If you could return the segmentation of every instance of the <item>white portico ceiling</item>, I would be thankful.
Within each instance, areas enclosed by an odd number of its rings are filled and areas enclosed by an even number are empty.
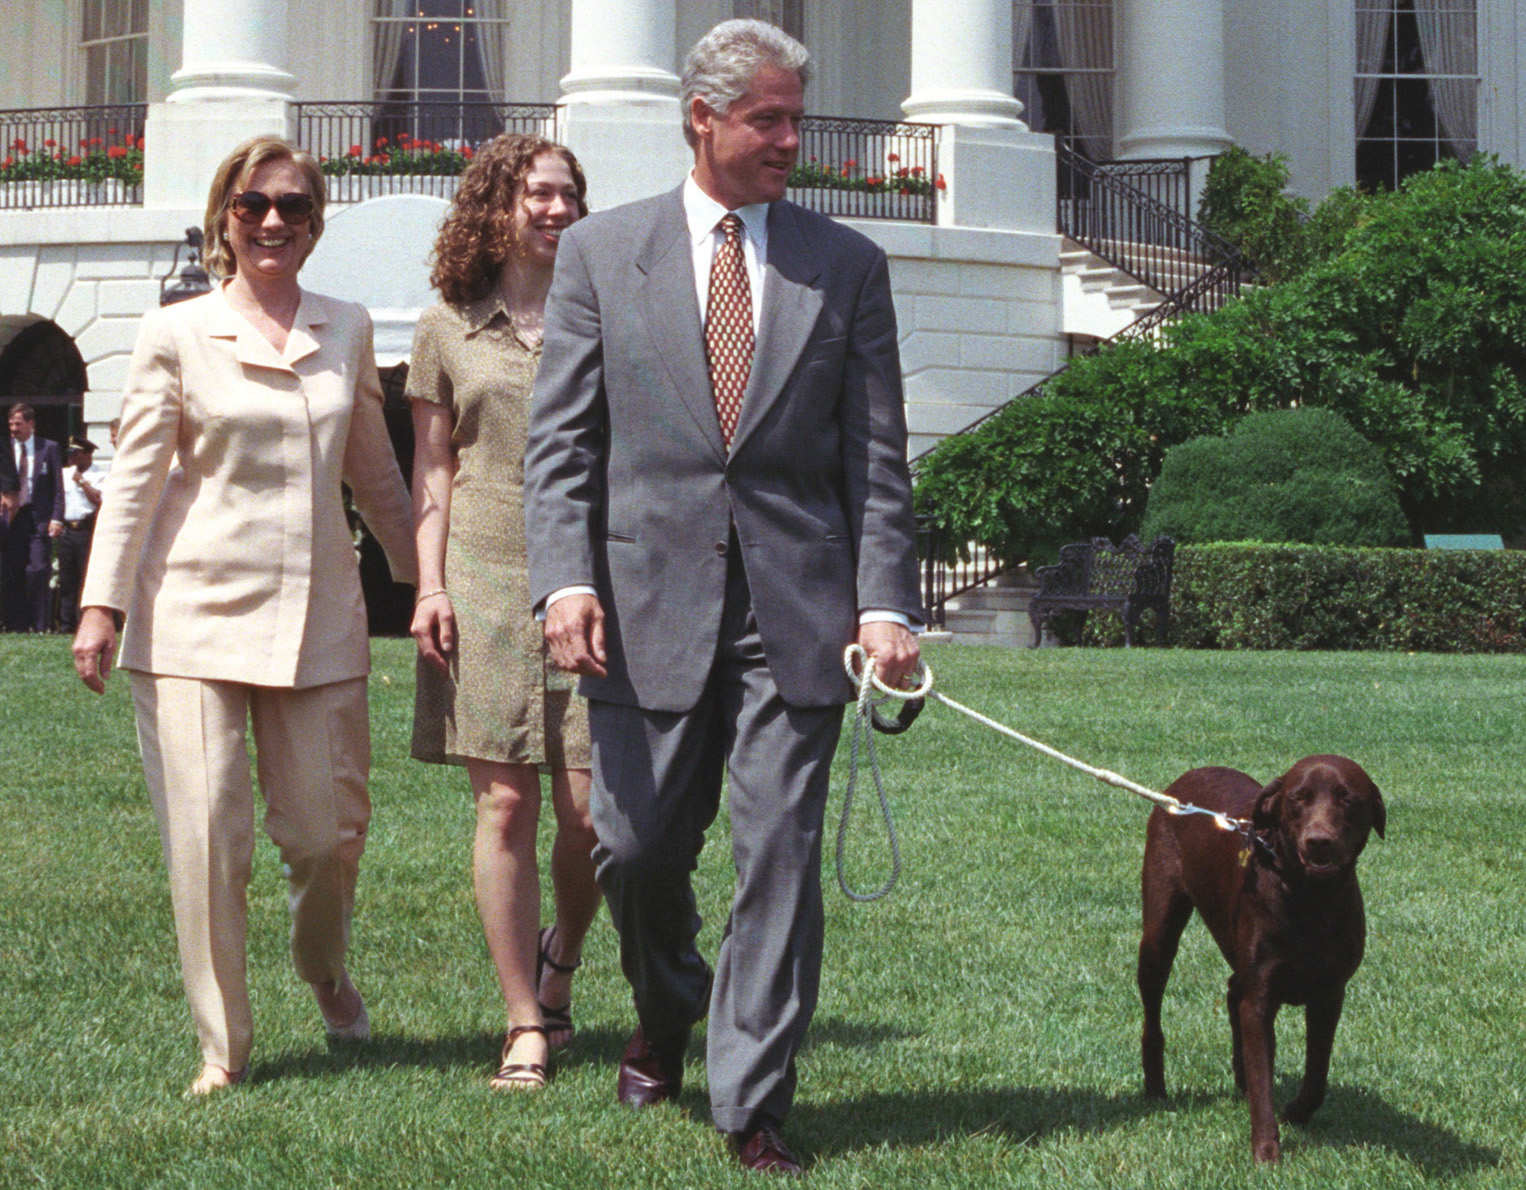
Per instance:
[[[448,205],[444,199],[418,195],[392,195],[332,211],[328,216],[323,235],[304,267],[301,278],[304,289],[365,304],[375,323],[375,350],[378,367],[386,368],[408,360],[416,323],[423,309],[438,299],[429,284],[429,257]]]

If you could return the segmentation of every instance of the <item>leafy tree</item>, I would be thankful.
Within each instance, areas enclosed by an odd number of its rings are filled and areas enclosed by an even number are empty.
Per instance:
[[[1341,250],[1349,233],[1360,219],[1365,203],[1364,196],[1349,188],[1334,191],[1311,213],[1308,199],[1286,193],[1290,175],[1286,157],[1277,153],[1257,158],[1235,145],[1214,159],[1199,205],[1198,222],[1237,249],[1253,265],[1262,284],[1276,284],[1302,275],[1315,265],[1330,259]]]
[[[1036,396],[1015,403],[972,434],[943,442],[918,468],[918,504],[954,541],[979,540],[1006,558],[1045,557],[1066,540],[1139,530],[1147,492],[1167,449],[1201,434],[1222,434],[1245,413],[1302,406],[1332,409],[1381,451],[1412,533],[1497,531],[1519,541],[1526,532],[1526,174],[1481,155],[1466,165],[1446,161],[1389,195],[1336,194],[1314,214],[1322,245],[1302,271],[1281,284],[1258,286],[1214,314],[1187,317],[1167,329],[1157,344],[1124,343],[1075,362]]]
[[[1143,527],[1145,537],[1167,534],[1182,543],[1249,541],[1349,546],[1389,546],[1405,542],[1409,531],[1379,450],[1356,433],[1339,415],[1328,410],[1310,408],[1256,413],[1239,420],[1230,435],[1194,438],[1167,451],[1158,479],[1152,488]]]

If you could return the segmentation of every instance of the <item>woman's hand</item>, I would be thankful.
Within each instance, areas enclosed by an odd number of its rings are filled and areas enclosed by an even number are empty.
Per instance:
[[[117,636],[115,613],[109,608],[93,606],[82,608],[79,627],[73,642],[72,651],[76,671],[89,689],[98,694],[104,693],[106,679],[112,668]]]
[[[416,642],[421,657],[433,668],[442,673],[449,674],[449,656],[456,648],[456,624],[454,612],[448,593],[441,590],[419,600],[415,609],[410,631]]]

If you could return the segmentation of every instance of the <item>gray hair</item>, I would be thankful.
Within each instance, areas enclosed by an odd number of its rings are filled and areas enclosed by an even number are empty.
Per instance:
[[[692,102],[697,96],[717,115],[725,115],[732,104],[746,93],[760,67],[771,66],[798,74],[803,85],[807,82],[809,53],[801,43],[775,26],[756,19],[732,19],[716,25],[692,49],[685,60],[681,83],[681,108],[685,140],[693,147],[698,140],[691,123]]]

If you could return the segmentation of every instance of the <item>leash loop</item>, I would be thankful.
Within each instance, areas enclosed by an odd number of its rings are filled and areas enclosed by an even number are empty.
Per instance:
[[[845,671],[858,688],[852,733],[849,774],[836,838],[835,862],[838,884],[845,896],[854,902],[869,903],[886,898],[898,881],[901,870],[901,853],[892,810],[882,781],[871,720],[875,706],[892,698],[904,700],[923,696],[932,689],[931,668],[921,664],[923,674],[918,690],[904,692],[891,689],[881,682],[866,651],[856,643],[846,647],[844,658]],[[878,888],[865,892],[853,889],[847,880],[845,851],[851,811],[858,778],[860,749],[862,740],[873,778],[891,859],[890,873]]]

